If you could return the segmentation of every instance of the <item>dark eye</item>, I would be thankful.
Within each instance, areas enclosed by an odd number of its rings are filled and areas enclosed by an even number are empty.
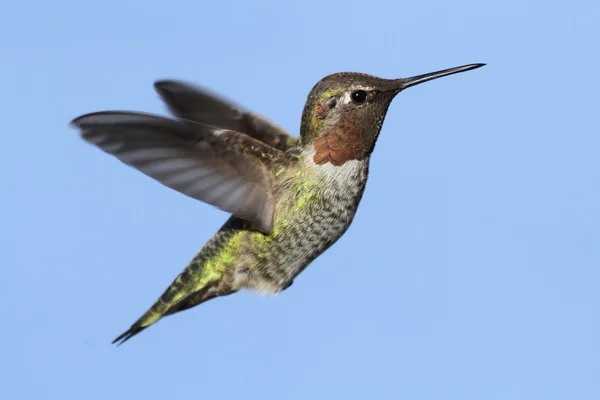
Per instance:
[[[367,93],[363,90],[358,90],[351,93],[351,99],[356,103],[363,103],[366,101],[367,97]]]

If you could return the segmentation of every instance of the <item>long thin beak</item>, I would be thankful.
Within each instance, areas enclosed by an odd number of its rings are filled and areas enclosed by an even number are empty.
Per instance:
[[[452,68],[430,73],[419,75],[413,77],[400,79],[400,85],[399,92],[407,88],[432,80],[440,78],[446,76],[467,71],[482,67],[487,64],[481,63],[476,63]]]

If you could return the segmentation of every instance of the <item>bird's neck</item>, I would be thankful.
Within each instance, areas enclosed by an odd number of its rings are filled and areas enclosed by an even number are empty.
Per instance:
[[[319,183],[319,186],[330,188],[333,190],[343,190],[348,187],[353,187],[366,182],[370,158],[368,156],[361,160],[349,160],[340,165],[335,165],[329,162],[325,163],[318,163],[314,161],[318,150],[313,146],[304,149],[300,156],[303,172],[314,181]]]

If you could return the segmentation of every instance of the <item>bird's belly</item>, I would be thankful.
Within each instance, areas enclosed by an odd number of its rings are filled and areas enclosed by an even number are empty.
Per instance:
[[[328,199],[323,199],[317,204],[302,204],[302,201],[288,204],[276,215],[274,228],[272,235],[264,235],[255,231],[250,239],[253,256],[253,267],[246,270],[245,281],[246,287],[262,294],[275,294],[289,287],[296,276],[302,272],[309,264],[331,246],[346,232],[354,217],[362,194],[362,188],[359,188],[358,193],[349,193],[345,196]]]

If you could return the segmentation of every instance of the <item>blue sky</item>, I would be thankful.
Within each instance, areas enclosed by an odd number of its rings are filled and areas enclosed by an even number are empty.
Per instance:
[[[222,2],[114,0],[95,2],[58,1],[35,4],[8,0],[0,16],[3,132],[0,160],[2,195],[0,242],[1,398],[12,399],[461,399],[600,399],[600,175],[598,122],[600,3],[589,0],[569,2],[383,1]],[[80,114],[110,108],[166,113],[151,85],[158,78],[179,78],[199,83],[266,115],[296,135],[306,94],[321,77],[336,71],[360,71],[387,77],[408,76],[474,62],[488,63],[487,67],[415,87],[399,95],[391,106],[373,157],[370,179],[355,222],[346,235],[298,278],[292,288],[274,299],[239,293],[167,318],[119,348],[109,344],[147,308],[227,218],[226,214],[168,189],[83,142],[67,123]]]

